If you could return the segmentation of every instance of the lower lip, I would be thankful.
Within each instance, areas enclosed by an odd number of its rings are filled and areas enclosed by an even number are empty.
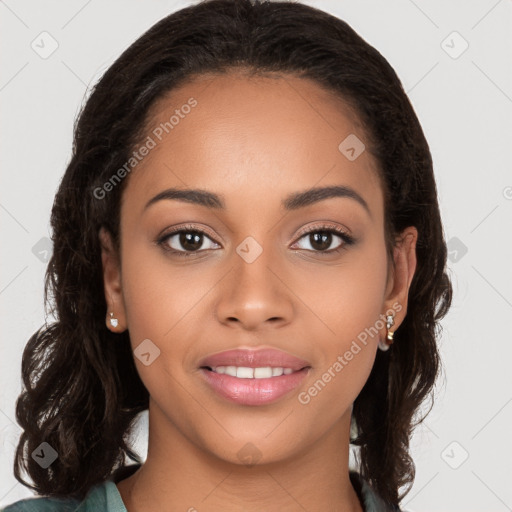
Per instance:
[[[309,371],[309,366],[299,371],[286,375],[275,377],[259,379],[252,378],[248,379],[237,378],[226,374],[221,374],[202,368],[200,370],[206,381],[220,396],[232,402],[242,405],[263,405],[275,402],[288,393],[299,386],[305,378]]]

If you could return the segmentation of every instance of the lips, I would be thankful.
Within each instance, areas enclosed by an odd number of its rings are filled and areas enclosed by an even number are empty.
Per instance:
[[[239,405],[250,406],[259,406],[271,404],[287,397],[294,390],[300,386],[309,374],[311,367],[309,362],[285,352],[275,349],[236,349],[210,355],[201,360],[199,364],[201,379],[221,398]]]
[[[205,368],[212,369],[219,366],[231,366],[253,368],[270,367],[279,368],[277,367],[290,368],[295,372],[311,366],[309,362],[282,351],[275,349],[262,349],[258,350],[246,349],[235,349],[211,355],[201,360],[199,364],[199,368]]]
[[[201,367],[200,376],[203,380],[218,397],[232,403],[243,406],[262,406],[276,403],[286,398],[291,399],[292,397],[291,393],[301,386],[304,381],[307,377],[310,371],[310,367],[305,368],[291,373],[291,374],[259,379],[255,378],[240,378],[224,374],[220,374]]]

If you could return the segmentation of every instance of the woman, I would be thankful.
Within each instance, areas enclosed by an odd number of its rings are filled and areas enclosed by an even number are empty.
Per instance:
[[[17,420],[23,429],[14,466],[16,478],[44,497],[19,501],[4,510],[97,510],[137,512],[143,510],[263,510],[396,511],[414,479],[414,464],[407,450],[418,409],[433,389],[440,363],[436,340],[440,321],[451,306],[452,288],[445,270],[446,251],[430,152],[416,116],[396,74],[384,58],[344,22],[317,9],[296,3],[210,0],[178,11],[157,23],[123,53],[96,85],[76,124],[73,155],[56,196],[51,216],[54,250],[47,272],[46,293],[52,293],[57,322],[34,333],[25,349],[22,366],[25,387],[17,403]],[[149,450],[144,464],[127,440],[138,413],[149,410]],[[356,452],[357,468],[349,470],[350,444]]]

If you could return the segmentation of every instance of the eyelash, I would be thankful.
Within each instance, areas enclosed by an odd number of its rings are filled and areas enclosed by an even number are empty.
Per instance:
[[[320,232],[325,232],[334,234],[340,237],[345,242],[337,248],[326,251],[311,250],[305,249],[309,252],[313,252],[322,255],[332,255],[346,250],[346,246],[352,245],[356,242],[355,238],[349,235],[344,231],[339,228],[328,225],[320,225],[301,233],[298,239],[299,240],[310,234]],[[192,233],[206,236],[211,239],[211,236],[205,231],[198,229],[192,225],[184,225],[186,226],[181,226],[163,235],[155,241],[155,242],[167,252],[180,257],[191,257],[204,250],[191,252],[185,251],[178,251],[170,248],[166,245],[166,241],[174,235],[184,233]]]

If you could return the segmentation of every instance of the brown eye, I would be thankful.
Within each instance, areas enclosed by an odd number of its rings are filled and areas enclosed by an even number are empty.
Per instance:
[[[331,227],[316,227],[304,233],[303,233],[299,240],[304,240],[307,242],[306,246],[300,247],[302,249],[323,254],[330,254],[339,252],[347,246],[355,243],[355,239],[340,229]],[[342,240],[333,249],[332,244],[336,243],[336,239]]]
[[[209,249],[217,248],[218,244],[212,240],[205,232],[196,228],[182,227],[164,235],[157,241],[159,245],[163,246],[164,250],[168,251],[179,256],[188,256]]]

